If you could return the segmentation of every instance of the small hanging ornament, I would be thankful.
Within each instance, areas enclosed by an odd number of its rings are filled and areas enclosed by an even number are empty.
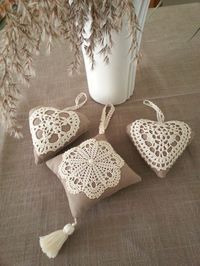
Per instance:
[[[34,148],[34,152],[35,160],[36,164],[41,163],[51,158],[56,155],[59,151],[68,145],[88,130],[89,122],[87,118],[82,114],[75,111],[80,108],[86,103],[87,99],[87,95],[84,93],[80,93],[75,100],[75,105],[61,110],[51,107],[36,107],[30,111],[29,119],[29,123],[32,140]]]
[[[190,127],[186,123],[179,121],[169,121],[165,122],[164,114],[162,112],[155,104],[150,101],[146,100],[142,103],[152,108],[156,111],[157,117],[157,121],[154,121],[146,119],[140,119],[135,121],[127,126],[127,132],[140,154],[144,159],[147,163],[154,171],[160,178],[165,177],[170,168],[171,168],[183,152],[191,140],[192,132]]]

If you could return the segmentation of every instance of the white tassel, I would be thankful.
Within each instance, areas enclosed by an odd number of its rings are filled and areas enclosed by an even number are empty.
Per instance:
[[[43,252],[50,258],[55,258],[64,243],[68,238],[69,235],[72,235],[75,230],[75,227],[77,223],[76,218],[75,221],[73,224],[66,224],[62,230],[58,230],[49,234],[49,235],[44,236],[40,237],[40,245]]]

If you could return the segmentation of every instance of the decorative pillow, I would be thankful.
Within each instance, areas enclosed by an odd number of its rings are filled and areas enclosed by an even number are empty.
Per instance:
[[[66,146],[68,145],[88,130],[89,122],[87,118],[81,113],[75,111],[85,104],[87,100],[86,94],[82,93],[77,96],[75,100],[75,106],[65,108],[64,110],[59,110],[55,108],[51,107],[37,107],[31,110],[29,114],[29,123],[32,140],[34,148],[34,152],[35,162],[37,164],[41,163],[51,158]],[[81,98],[85,99],[80,103]]]
[[[73,232],[78,219],[80,219],[87,210],[99,201],[128,186],[141,181],[141,179],[124,161],[116,152],[106,139],[104,133],[114,111],[114,105],[107,105],[111,108],[108,114],[106,115],[106,106],[103,108],[102,117],[99,129],[99,135],[85,141],[78,146],[73,148],[58,156],[46,162],[47,166],[56,174],[64,186],[68,199],[72,215],[76,221],[72,224],[69,224],[62,230],[57,231],[47,236],[40,238],[40,243],[42,250],[46,253],[48,257],[53,258],[56,256],[60,248],[68,236]]]
[[[159,177],[163,178],[179,157],[183,152],[191,140],[192,134],[191,128],[185,123],[180,121],[170,121],[164,122],[164,116],[161,110],[154,104],[150,101],[146,100],[143,103],[148,106],[152,107],[156,111],[157,115],[157,121],[153,121],[145,119],[140,119],[135,121],[127,126],[127,133],[133,142],[140,154],[157,175]]]

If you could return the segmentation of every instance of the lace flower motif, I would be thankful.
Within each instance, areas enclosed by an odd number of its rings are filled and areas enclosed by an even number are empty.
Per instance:
[[[61,147],[67,142],[69,142],[72,137],[75,136],[79,128],[80,121],[79,117],[77,113],[73,111],[65,111],[59,110],[55,108],[49,107],[42,107],[35,110],[30,117],[30,129],[32,137],[33,144],[38,155],[45,154],[51,151],[57,151]]]
[[[121,168],[124,164],[123,160],[114,150],[110,144],[106,141],[99,141],[95,139],[89,139],[78,146],[69,150],[63,154],[62,162],[59,166],[59,174],[61,178],[64,182],[68,191],[73,194],[77,194],[81,192],[84,192],[88,198],[92,199],[99,198],[102,194],[107,188],[116,186],[119,182],[121,177]]]

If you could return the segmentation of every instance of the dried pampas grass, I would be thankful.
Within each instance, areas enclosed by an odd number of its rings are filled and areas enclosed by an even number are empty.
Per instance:
[[[100,52],[104,58],[105,63],[109,63],[109,57],[113,43],[111,31],[120,32],[124,19],[126,20],[130,29],[131,43],[130,51],[134,50],[137,46],[136,33],[139,28],[137,22],[133,0],[56,0],[31,0],[0,0],[0,114],[1,124],[9,134],[19,138],[21,137],[20,129],[16,117],[17,104],[21,91],[19,86],[28,85],[31,77],[35,74],[32,63],[33,54],[39,54],[40,46],[43,41],[46,41],[47,52],[50,53],[52,44],[55,39],[61,39],[69,41],[74,56],[74,60],[70,66],[71,71],[77,70],[80,64],[80,50],[83,43],[87,54],[91,61],[92,68],[95,68],[94,51],[97,44],[101,44],[102,48]],[[90,30],[91,34],[87,36],[85,30],[85,24],[91,22]]]

